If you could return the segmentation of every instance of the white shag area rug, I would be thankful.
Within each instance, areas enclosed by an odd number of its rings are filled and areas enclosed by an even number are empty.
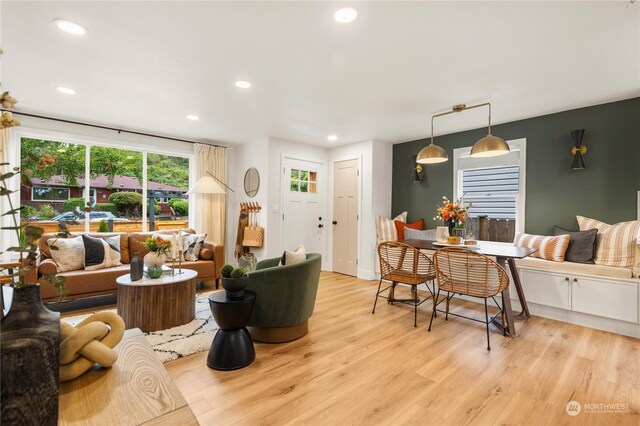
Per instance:
[[[196,298],[195,315],[195,319],[187,324],[169,329],[144,334],[159,360],[163,363],[200,352],[209,350],[215,334],[219,328],[215,322],[212,316],[208,301],[208,296],[211,292],[201,294]],[[62,318],[62,321],[75,325],[91,315],[91,314],[82,315]],[[116,312],[116,309],[106,310],[107,311]]]

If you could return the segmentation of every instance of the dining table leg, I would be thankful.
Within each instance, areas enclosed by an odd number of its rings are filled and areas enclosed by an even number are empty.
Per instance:
[[[520,317],[526,317],[527,319],[531,317],[526,299],[524,293],[518,271],[515,263],[515,259],[511,258],[507,260],[509,267],[512,276],[522,310],[517,316]]]
[[[497,318],[494,318],[493,322],[497,325],[504,331],[505,331],[514,338],[516,336],[516,332],[514,319],[509,288],[507,287],[502,293],[502,302],[504,314],[506,320],[506,324],[502,324],[498,323]],[[501,266],[506,269],[506,262],[504,257],[496,257],[497,263]]]

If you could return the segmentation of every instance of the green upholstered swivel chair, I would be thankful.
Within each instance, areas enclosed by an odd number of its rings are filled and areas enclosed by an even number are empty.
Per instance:
[[[246,288],[257,293],[256,302],[248,326],[249,332],[254,340],[274,343],[295,340],[305,335],[308,331],[308,320],[313,314],[318,286],[321,266],[321,255],[316,253],[306,254],[306,261],[293,265],[278,266],[280,258],[267,259],[259,262],[255,271],[249,273],[249,283]]]

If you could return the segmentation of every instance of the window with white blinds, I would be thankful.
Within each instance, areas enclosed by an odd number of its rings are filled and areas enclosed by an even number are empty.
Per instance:
[[[486,216],[490,218],[509,219],[516,219],[516,212],[519,189],[520,166],[505,166],[462,170],[462,191],[465,203],[471,203],[472,207],[469,211],[470,217]]]
[[[526,168],[526,139],[519,139],[506,142],[510,145],[510,153],[501,156],[475,158],[470,156],[470,147],[454,150],[454,194],[454,198],[462,198],[465,203],[471,203],[472,207],[469,211],[470,217],[487,216],[493,219],[505,219],[516,220],[516,230],[524,233],[525,190]]]

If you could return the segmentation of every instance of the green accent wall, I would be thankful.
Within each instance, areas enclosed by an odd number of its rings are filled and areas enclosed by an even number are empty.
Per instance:
[[[571,110],[493,126],[492,133],[507,140],[527,138],[525,231],[534,234],[552,234],[553,226],[557,225],[570,230],[578,230],[576,215],[586,216],[610,223],[637,219],[637,193],[640,189],[640,97],[621,101]],[[453,149],[472,146],[475,141],[486,135],[486,127],[437,137],[434,142],[445,149],[450,157],[448,162],[424,166],[422,183],[414,183],[412,157],[428,143],[428,138],[394,145],[393,152],[392,209],[394,216],[406,210],[409,214],[408,221],[424,218],[427,229],[443,224],[434,220],[436,205],[440,203],[444,194],[451,199],[453,188]],[[569,131],[585,127],[583,143],[589,149],[584,158],[585,170],[571,170],[573,143]],[[465,116],[459,115],[461,121]]]

